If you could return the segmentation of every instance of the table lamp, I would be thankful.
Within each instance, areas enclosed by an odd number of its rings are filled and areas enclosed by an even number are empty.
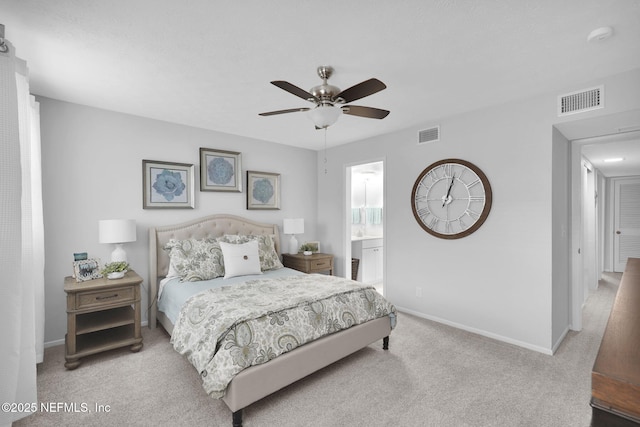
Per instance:
[[[111,254],[111,262],[127,262],[127,256],[122,244],[128,242],[132,242],[136,241],[136,224],[135,220],[129,219],[130,220],[117,219],[113,220],[99,220],[99,243],[115,244],[115,248]]]
[[[298,218],[296,219],[283,219],[283,228],[284,234],[290,234],[291,236],[289,243],[289,254],[297,254],[299,248],[297,239],[295,237],[296,234],[300,234],[304,233],[304,218]]]

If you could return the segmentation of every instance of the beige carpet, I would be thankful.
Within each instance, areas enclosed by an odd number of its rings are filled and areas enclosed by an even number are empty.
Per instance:
[[[584,329],[580,333],[570,332],[555,356],[548,356],[401,313],[396,330],[391,334],[390,351],[384,352],[377,343],[244,409],[245,427],[270,426],[421,426],[454,427],[475,426],[588,427],[590,422],[590,374],[619,281],[619,275],[609,275],[587,302],[584,314]],[[17,426],[192,426],[196,425],[231,426],[231,414],[226,405],[205,395],[196,372],[186,360],[174,352],[165,331],[144,329],[144,348],[137,354],[122,349],[86,358],[78,369],[68,372],[64,367],[64,350],[62,346],[46,349],[44,362],[38,369],[39,402],[61,403],[60,412],[39,412],[13,424]],[[105,410],[97,412],[96,404]]]

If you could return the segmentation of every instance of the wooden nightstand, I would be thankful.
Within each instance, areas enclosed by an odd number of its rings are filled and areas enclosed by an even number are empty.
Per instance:
[[[311,255],[295,254],[283,254],[283,266],[307,273],[316,273],[325,271],[329,271],[329,275],[333,275],[333,262],[334,258],[332,254],[319,253],[315,253]]]
[[[131,345],[131,352],[137,352],[142,348],[141,321],[141,309],[140,286],[143,280],[138,274],[131,270],[121,279],[109,280],[105,278],[82,282],[78,282],[72,277],[66,277],[64,283],[64,290],[67,294],[67,325],[65,367],[69,369],[76,369],[80,364],[80,358],[93,354],[125,346]]]

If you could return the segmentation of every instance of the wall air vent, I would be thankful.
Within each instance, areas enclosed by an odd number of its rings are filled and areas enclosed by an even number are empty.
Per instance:
[[[604,108],[604,86],[591,88],[558,96],[558,117]]]
[[[418,138],[418,144],[420,144],[439,141],[440,137],[440,126],[436,126],[431,128],[419,131]]]

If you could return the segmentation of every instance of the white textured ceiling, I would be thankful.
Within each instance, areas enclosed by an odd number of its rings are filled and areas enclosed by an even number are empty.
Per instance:
[[[586,158],[607,177],[618,177],[636,175],[640,175],[640,110],[632,110],[613,114],[595,117],[588,120],[581,120],[555,125],[566,138],[580,145],[582,154]],[[624,158],[622,162],[609,163],[604,160],[618,157]]]
[[[640,0],[493,0],[473,1],[419,0],[397,1],[382,0],[318,1],[296,0],[190,0],[186,2],[171,0],[0,0],[0,22],[6,26],[6,38],[15,45],[18,55],[29,62],[32,91],[38,95],[141,116],[312,149],[324,147],[324,132],[316,131],[303,112],[262,118],[259,112],[308,106],[304,101],[268,83],[272,80],[285,80],[307,90],[321,82],[316,73],[317,65],[331,65],[337,70],[329,82],[343,89],[374,76],[383,81],[388,89],[360,100],[356,104],[391,110],[391,114],[383,120],[344,116],[327,131],[327,144],[331,146],[433,122],[447,116],[545,92],[563,91],[577,84],[640,67]],[[598,44],[587,43],[588,32],[600,26],[613,26],[614,37]]]
[[[616,177],[623,176],[640,175],[640,135],[637,131],[634,135],[624,135],[624,138],[616,137],[601,141],[594,141],[582,147],[582,153],[591,163],[607,177]],[[619,162],[607,162],[607,159],[619,158],[623,160]]]

